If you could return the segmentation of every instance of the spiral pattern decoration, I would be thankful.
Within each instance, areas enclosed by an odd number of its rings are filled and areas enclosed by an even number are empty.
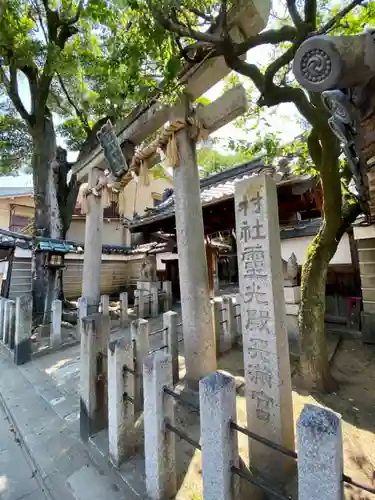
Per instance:
[[[311,49],[304,54],[301,60],[301,72],[305,79],[310,82],[315,83],[319,83],[323,81],[328,77],[331,72],[332,68],[332,64],[331,60],[329,56],[325,51],[320,48]]]

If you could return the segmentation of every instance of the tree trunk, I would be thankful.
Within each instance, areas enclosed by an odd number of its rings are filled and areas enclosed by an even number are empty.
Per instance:
[[[35,211],[35,237],[44,237],[61,238],[63,227],[58,200],[58,185],[57,181],[59,166],[56,160],[56,136],[51,117],[46,117],[42,123],[35,126],[32,132],[33,142],[33,156],[32,160],[34,189]],[[51,308],[52,300],[56,297],[58,292],[57,288],[56,271],[47,267],[48,256],[46,252],[39,252],[38,247],[38,242],[35,238],[33,245],[32,274],[33,307],[34,321],[39,322],[42,316],[45,324]]]
[[[320,172],[323,191],[323,206],[324,218],[319,232],[309,247],[307,259],[302,269],[301,284],[301,301],[299,313],[299,327],[301,342],[301,352],[300,367],[304,382],[308,388],[329,391],[334,390],[336,383],[330,375],[325,336],[325,308],[326,282],[329,263],[335,253],[342,234],[338,238],[342,225],[342,202],[341,185],[337,153],[334,140],[330,140],[331,132],[322,130],[319,143],[309,144],[309,150],[314,144],[320,146]],[[313,157],[317,158],[316,151],[309,152]]]
[[[336,232],[328,228],[324,221],[318,234],[310,245],[307,259],[303,267],[301,281],[301,301],[299,315],[299,326],[301,341],[301,352],[300,367],[304,382],[308,388],[329,391],[335,389],[335,383],[330,375],[325,336],[325,303],[327,274],[329,263],[337,248]]]

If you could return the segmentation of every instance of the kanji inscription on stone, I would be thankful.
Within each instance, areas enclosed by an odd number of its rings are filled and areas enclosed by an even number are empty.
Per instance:
[[[241,304],[241,315],[243,339],[248,428],[252,431],[285,446],[294,448],[294,436],[289,355],[285,316],[281,253],[276,184],[270,176],[261,176],[244,180],[236,184],[235,197],[237,245]],[[281,465],[279,457],[265,447],[250,442],[250,462],[265,473]]]

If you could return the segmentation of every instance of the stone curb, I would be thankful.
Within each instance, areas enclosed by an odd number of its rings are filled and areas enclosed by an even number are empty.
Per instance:
[[[43,478],[43,472],[34,458],[32,453],[29,447],[25,441],[18,425],[10,410],[5,401],[0,391],[0,404],[9,421],[15,430],[16,431],[17,437],[20,441],[23,452],[26,459],[37,472],[35,476],[34,476],[48,500],[61,500],[52,494],[52,493],[47,483]]]
[[[37,471],[38,481],[42,486],[49,500],[74,500],[73,496],[70,492],[68,487],[63,480],[63,476],[60,477],[58,489],[56,486],[56,480],[54,485],[50,480],[49,476],[36,458],[31,446],[27,442],[25,438],[25,433],[14,414],[6,400],[5,396],[1,390],[1,383],[0,386],[0,403],[3,407],[6,414],[17,433],[21,443],[31,462],[35,470]],[[35,398],[37,399],[42,397],[35,391],[34,387],[28,379],[24,376],[19,367],[12,362],[3,348],[0,348],[0,363],[6,363],[5,369],[9,370],[26,381],[35,393]],[[63,496],[61,495],[61,491],[63,491]],[[56,488],[59,491],[56,493]]]

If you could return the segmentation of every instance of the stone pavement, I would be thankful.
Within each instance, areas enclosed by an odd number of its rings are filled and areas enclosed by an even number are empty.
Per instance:
[[[79,436],[79,410],[78,389],[79,367],[79,345],[60,352],[56,352],[34,360],[26,365],[18,367],[12,363],[4,350],[0,348],[0,401],[4,406],[5,411],[20,440],[20,445],[30,457],[32,473],[37,477],[29,479],[28,485],[21,463],[12,459],[10,452],[5,459],[2,446],[0,452],[0,492],[6,473],[12,468],[12,477],[19,472],[20,480],[15,487],[15,496],[3,496],[4,500],[45,500],[42,491],[36,489],[37,479],[42,482],[47,498],[57,500],[132,500],[136,498],[131,490],[127,490],[123,483],[111,476],[108,470],[101,470],[92,463]],[[23,495],[30,493],[30,498]],[[9,465],[4,465],[9,459]],[[23,483],[25,490],[21,490]],[[0,429],[0,441],[2,436]]]
[[[44,489],[36,470],[24,449],[18,435],[5,412],[3,407],[0,404],[0,500],[45,500],[48,498],[44,493]]]
[[[100,462],[100,467],[92,462],[79,436],[79,401],[80,345],[75,345],[34,359],[30,363],[17,367],[9,358],[6,350],[0,347],[0,400],[11,423],[19,436],[22,447],[30,457],[33,470],[41,482],[48,498],[59,500],[124,500],[140,499],[142,495],[137,495],[107,466]],[[150,337],[150,346],[153,350],[162,344],[162,333]],[[150,330],[154,331],[162,327],[162,316],[150,320]],[[115,330],[112,335],[123,335],[123,331]],[[29,500],[44,499],[43,496],[34,496]],[[20,496],[8,500],[19,500]],[[0,469],[0,480],[3,473]]]

